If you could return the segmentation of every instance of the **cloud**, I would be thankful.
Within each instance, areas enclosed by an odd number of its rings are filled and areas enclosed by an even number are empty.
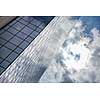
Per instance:
[[[76,18],[76,23],[74,27],[73,27],[69,33],[70,34],[66,37],[64,39],[62,46],[60,46],[58,51],[54,59],[53,59],[50,71],[49,70],[48,75],[51,77],[47,79],[51,82],[100,82],[100,35],[100,30],[99,30],[95,27],[93,27],[90,31],[90,28],[88,33],[85,33],[88,28],[83,22],[83,21],[78,18],[77,20]],[[93,41],[91,41],[91,37],[87,37],[92,35],[93,37]],[[64,30],[66,27],[66,26],[64,23],[63,26]],[[91,21],[90,19],[89,21]],[[92,24],[91,26],[93,26]],[[88,23],[88,20],[87,21]],[[90,23],[89,24],[90,26]]]
[[[98,30],[95,26],[91,31],[95,37],[95,35],[99,35],[100,34],[100,30]]]
[[[83,24],[81,20],[78,20],[75,25],[75,28],[79,28],[78,29],[82,28]]]
[[[93,30],[92,28],[90,32],[94,33],[93,34],[93,42],[92,40],[91,44],[87,45],[90,46],[91,57],[87,65],[85,65],[89,68],[88,69],[80,70],[80,72],[75,74],[74,76],[77,82],[78,79],[78,82],[100,82],[100,30],[98,30],[98,29],[94,27]]]
[[[66,73],[63,74],[63,78],[65,81],[63,82],[100,82],[100,78],[98,72],[100,71],[98,70],[97,72],[97,66],[100,66],[100,48],[97,49],[96,44],[96,42],[99,46],[100,44],[100,39],[99,35],[100,31],[95,28],[94,28],[89,32],[93,33],[94,41],[93,40],[91,45],[90,43],[91,39],[89,37],[85,37],[81,35],[84,34],[85,27],[84,26],[82,22],[82,21],[77,22],[75,26],[70,32],[69,36],[68,37],[64,42],[61,50],[60,56],[61,60],[60,58],[58,62],[62,62],[61,66],[62,68],[64,64],[65,71],[66,70],[71,74],[67,75]],[[70,50],[71,51],[73,52],[73,55],[80,55],[80,60],[79,58],[80,62],[79,60],[80,63],[78,63],[78,59],[76,62],[71,55],[69,55]],[[92,44],[93,46],[94,44],[95,49],[94,51]],[[75,45],[75,49],[74,47]],[[79,69],[78,67],[79,65]],[[84,45],[85,44],[87,45]],[[77,54],[78,53],[80,54]]]
[[[100,30],[98,30],[95,26],[92,30],[91,28],[91,32],[93,35],[93,41],[91,46],[94,48],[100,47]]]

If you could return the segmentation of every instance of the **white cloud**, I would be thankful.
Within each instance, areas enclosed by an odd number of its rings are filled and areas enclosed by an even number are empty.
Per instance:
[[[100,47],[100,30],[96,29],[98,28],[94,28],[90,31],[93,33],[93,39],[94,39],[91,45],[94,49],[95,48]]]
[[[84,38],[80,36],[82,32],[83,32],[85,28],[82,23],[81,21],[80,23],[80,21],[76,23],[75,28],[73,28],[69,35],[67,39],[68,43],[67,46],[61,49],[62,54],[63,58],[63,60],[62,60],[66,67],[66,71],[67,69],[71,74],[70,73],[70,78],[74,79],[75,80],[77,81],[75,82],[98,82],[100,81],[100,77],[99,77],[95,66],[93,66],[93,63],[91,59],[93,58],[92,56],[93,50],[93,46],[90,45],[94,45],[95,49],[98,44],[100,47],[100,39],[99,35],[100,31],[95,28],[94,28],[90,31],[92,32],[94,37],[94,42],[93,40],[92,44],[89,44],[90,39],[88,38]],[[74,59],[76,54],[80,54],[80,59],[81,60],[77,61]],[[77,41],[73,44],[70,40],[70,39],[74,40],[76,37],[76,35],[79,39],[80,37],[79,41]],[[72,52],[74,56],[73,57],[70,53]],[[75,70],[75,73],[72,72]],[[95,61],[93,62],[97,62],[99,61]],[[84,45],[85,43],[85,47]]]
[[[81,20],[78,20],[75,25],[75,28],[78,28],[82,27],[83,24]]]
[[[94,36],[97,35],[99,35],[100,34],[100,30],[96,29],[98,28],[94,28],[90,31],[92,32]]]

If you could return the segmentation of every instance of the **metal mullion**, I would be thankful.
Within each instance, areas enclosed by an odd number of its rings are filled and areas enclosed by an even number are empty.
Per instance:
[[[16,46],[17,48],[18,46],[11,42],[6,40],[7,39],[5,39],[1,37],[1,39],[5,40],[6,41],[1,47],[5,46],[5,44],[9,42],[10,43]],[[23,49],[21,47],[18,48]]]

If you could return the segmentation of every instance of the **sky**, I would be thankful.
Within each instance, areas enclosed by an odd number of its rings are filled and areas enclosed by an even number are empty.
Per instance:
[[[77,18],[75,17],[72,19],[77,20],[77,21],[74,27],[69,34],[69,35],[65,42],[68,42],[66,46],[61,49],[62,54],[63,58],[62,61],[65,65],[67,71],[68,70],[70,73],[69,77],[70,76],[74,81],[72,82],[100,82],[100,62],[99,64],[100,58],[100,43],[100,17],[95,17],[91,16],[91,17],[86,16],[84,17],[79,17]]]
[[[64,83],[71,82],[83,82],[81,83],[88,82],[100,82],[100,17],[98,16],[74,16],[69,18],[69,20],[71,20],[71,22],[75,22],[75,24],[73,28],[69,31],[69,33],[64,40],[62,46],[60,46],[55,58],[54,57],[53,67],[56,66],[56,68],[59,70],[57,71],[53,71],[56,70],[52,68],[47,71],[47,72],[49,76],[48,78],[49,82],[66,82]],[[67,28],[68,27],[64,24],[62,25],[66,27],[64,27],[63,30]],[[43,75],[46,76],[46,75],[47,74]],[[69,22],[70,24],[70,21]],[[52,73],[54,74],[51,74]]]

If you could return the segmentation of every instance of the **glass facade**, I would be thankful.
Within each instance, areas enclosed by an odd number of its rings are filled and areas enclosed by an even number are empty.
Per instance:
[[[41,17],[35,16],[22,16],[18,17],[10,23],[4,27],[0,30],[0,73],[1,75],[3,71],[7,69],[10,64],[19,56],[22,51],[23,53],[23,51],[39,34],[46,26],[53,18],[52,16],[47,17],[39,16]]]

